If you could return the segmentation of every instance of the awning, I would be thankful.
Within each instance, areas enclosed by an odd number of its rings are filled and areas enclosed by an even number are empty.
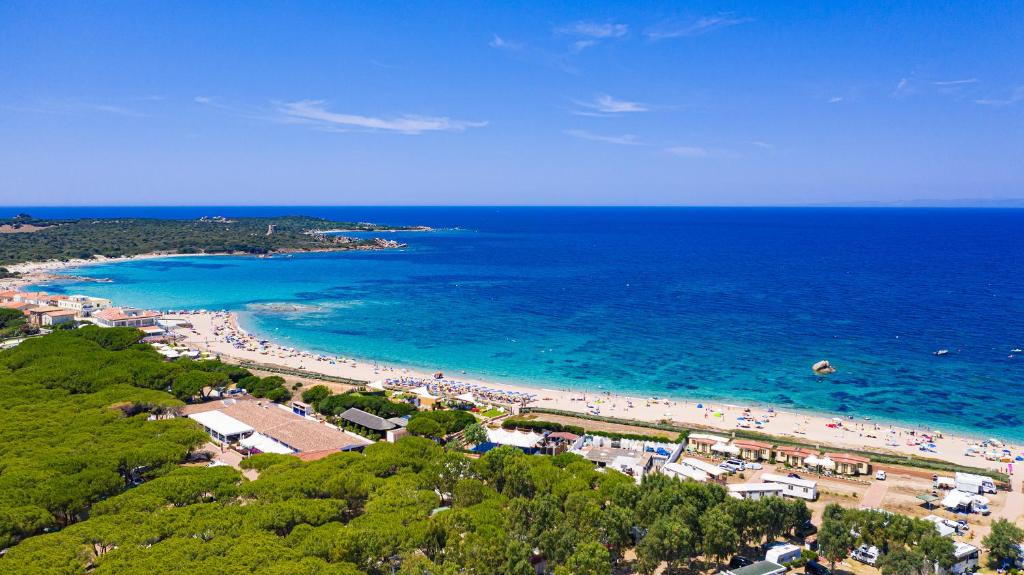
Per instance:
[[[927,493],[923,493],[916,496],[917,499],[921,500],[926,503],[932,503],[940,499],[938,496]]]

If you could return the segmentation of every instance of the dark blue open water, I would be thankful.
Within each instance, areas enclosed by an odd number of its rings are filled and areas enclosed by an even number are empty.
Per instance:
[[[1024,346],[1024,210],[904,209],[525,208],[203,208],[25,208],[36,217],[113,216],[183,217],[299,213],[342,219],[460,229],[398,236],[411,245],[406,251],[319,254],[280,258],[175,258],[84,268],[83,273],[116,281],[56,286],[63,291],[106,295],[121,303],[166,308],[223,308],[241,311],[246,328],[296,346],[499,379],[527,380],[541,385],[770,403],[780,407],[850,413],[1024,440],[1024,354],[1010,351]],[[321,307],[309,313],[269,312],[258,303],[300,302]],[[823,379],[811,374],[810,364],[827,357],[839,371]]]

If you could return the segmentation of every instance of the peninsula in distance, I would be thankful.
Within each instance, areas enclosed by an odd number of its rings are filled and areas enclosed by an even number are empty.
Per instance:
[[[1022,5],[1015,2],[794,6],[712,2],[566,5],[481,3],[327,4],[16,3],[0,7],[0,397],[0,573],[72,575],[170,574],[350,575],[1015,575],[1024,569],[1024,214]]]

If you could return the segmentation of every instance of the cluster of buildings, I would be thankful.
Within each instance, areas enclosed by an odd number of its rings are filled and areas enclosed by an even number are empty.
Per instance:
[[[225,448],[236,448],[247,454],[268,453],[293,454],[305,460],[314,460],[342,451],[362,450],[373,441],[341,429],[307,414],[301,415],[303,403],[296,406],[287,406],[267,401],[245,397],[224,399],[198,404],[188,405],[182,408],[181,414],[199,423],[215,442]]]
[[[109,299],[80,295],[49,294],[45,292],[12,291],[0,291],[0,307],[22,311],[28,319],[30,324],[39,327],[51,327],[76,321],[93,323],[102,327],[133,327],[141,330],[149,337],[157,337],[165,334],[165,330],[158,324],[162,314],[154,311],[120,307],[114,307]]]
[[[773,462],[797,469],[848,476],[867,475],[871,473],[871,463],[867,457],[853,454],[836,452],[823,453],[803,447],[780,445],[776,446],[766,442],[739,438],[735,439],[710,433],[690,433],[687,439],[687,451],[708,456],[734,457],[748,462]]]

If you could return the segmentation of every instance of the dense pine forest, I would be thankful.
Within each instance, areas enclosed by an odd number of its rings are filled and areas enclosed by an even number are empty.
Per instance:
[[[450,575],[459,574],[531,575],[538,567],[556,575],[608,575],[614,572],[710,573],[739,552],[754,557],[758,544],[791,535],[811,516],[803,501],[770,497],[757,501],[733,499],[718,485],[648,475],[640,485],[618,471],[599,471],[578,455],[529,456],[514,448],[501,446],[476,459],[425,438],[412,436],[307,463],[294,456],[258,455],[243,461],[242,467],[259,473],[254,481],[231,467],[210,467],[194,453],[208,438],[190,419],[170,416],[186,401],[200,401],[206,389],[239,385],[288,398],[279,377],[259,378],[240,368],[215,361],[164,360],[132,330],[89,327],[32,339],[0,354],[0,543],[7,550],[0,560],[0,572],[26,574],[108,574],[143,573],[300,575]],[[912,575],[926,561],[949,561],[951,540],[939,537],[929,522],[873,511],[847,510],[834,505],[827,508],[819,539],[822,564],[841,559],[855,542],[883,545],[892,564],[881,571],[887,575]]]

